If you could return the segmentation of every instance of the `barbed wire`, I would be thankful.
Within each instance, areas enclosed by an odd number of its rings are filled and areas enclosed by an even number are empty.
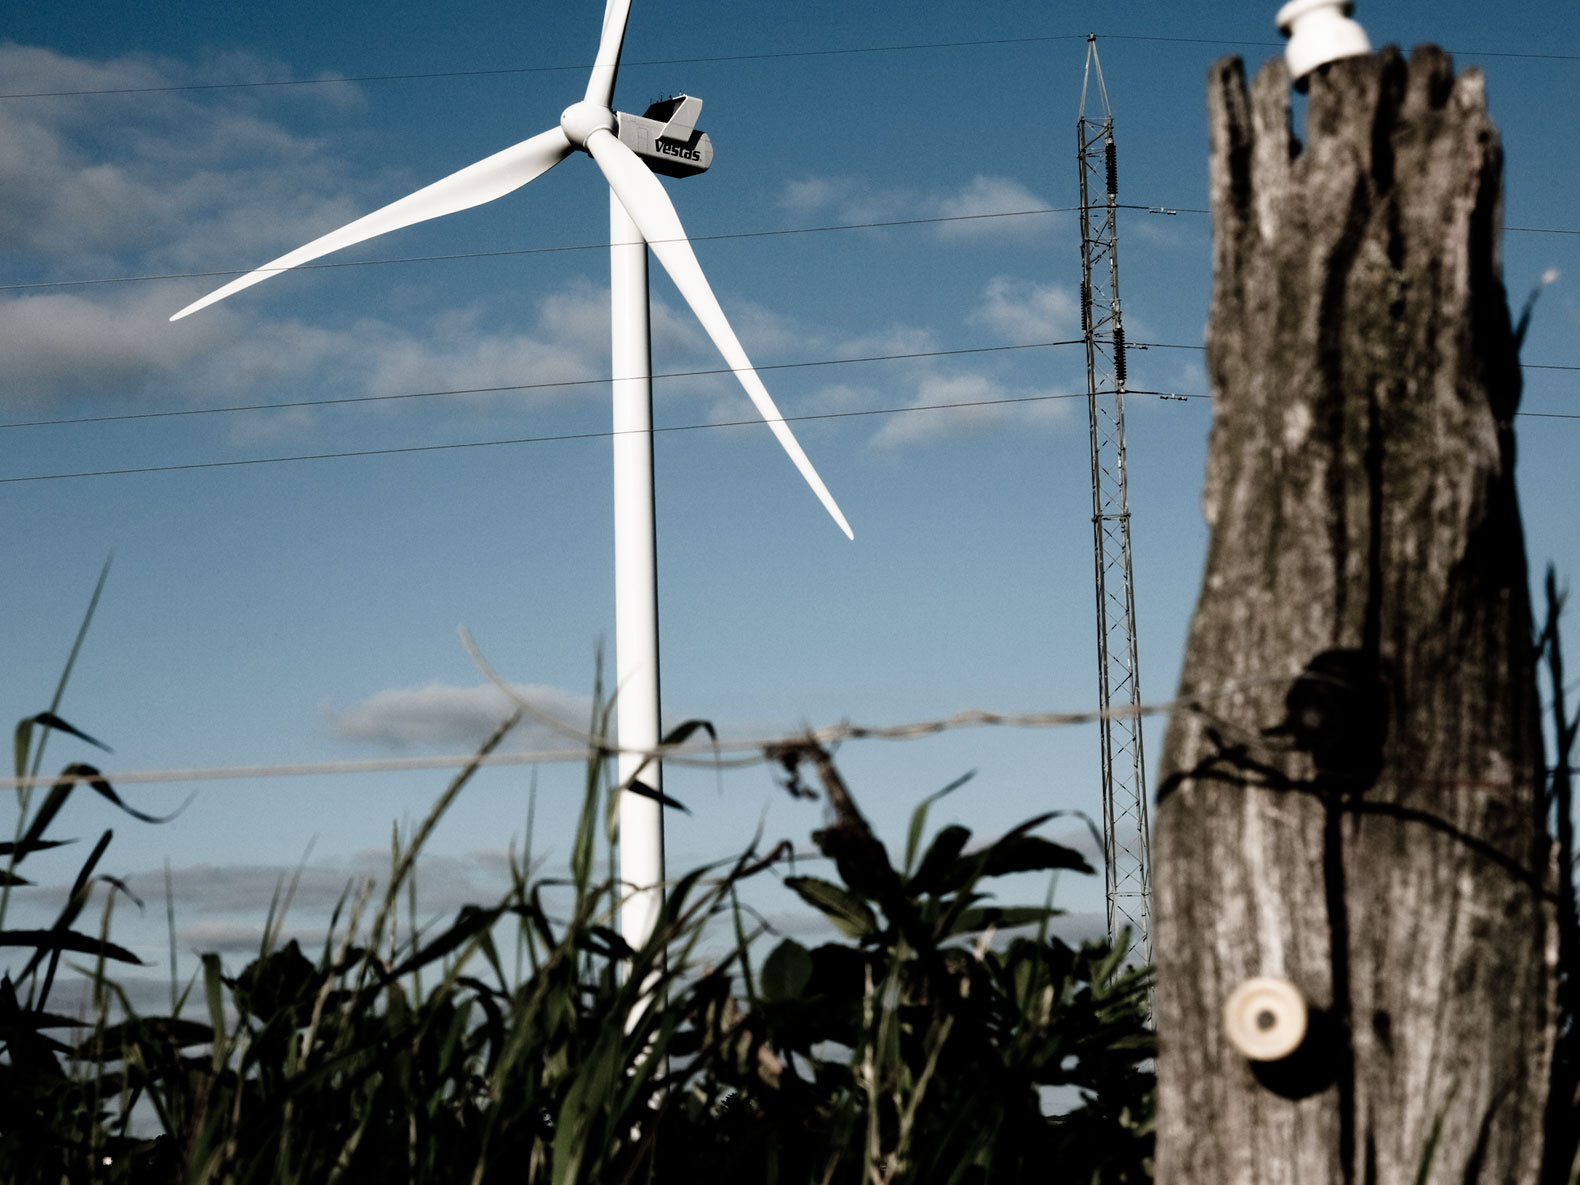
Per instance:
[[[1007,713],[971,708],[946,717],[888,725],[863,725],[847,721],[773,736],[662,744],[649,748],[622,747],[607,737],[593,736],[541,711],[503,683],[512,706],[546,727],[587,742],[562,748],[516,752],[462,753],[273,764],[109,771],[73,764],[57,775],[0,776],[0,789],[16,790],[75,784],[116,785],[167,784],[477,768],[521,767],[608,761],[627,754],[641,758],[643,767],[652,762],[717,771],[783,765],[786,755],[804,752],[807,746],[832,747],[851,740],[916,740],[959,729],[984,727],[1061,728],[1184,712],[1203,718],[1213,729],[1228,731],[1245,743],[1274,752],[1292,747],[1259,730],[1234,723],[1207,706],[1210,701],[1269,684],[1288,684],[1304,672],[1293,669],[1282,673],[1249,676],[1208,687],[1197,687],[1174,699],[1147,704],[1062,712]],[[1434,776],[1414,777],[1402,772],[1390,779],[1398,784],[1468,789],[1505,794],[1513,784],[1509,779]]]
[[[623,748],[609,738],[591,736],[533,707],[532,717],[563,734],[586,738],[587,744],[515,753],[421,755],[314,762],[113,771],[70,769],[56,776],[0,776],[0,789],[19,789],[66,783],[152,784],[419,771],[467,767],[511,767],[577,763],[629,754],[669,764],[709,769],[731,769],[778,763],[778,754],[806,743],[828,746],[851,740],[913,740],[967,727],[1057,728],[1094,724],[1102,721],[1164,715],[1177,710],[1202,710],[1200,702],[1263,684],[1287,682],[1300,672],[1237,679],[1210,689],[1193,689],[1187,697],[1143,705],[1059,712],[1010,713],[971,709],[940,718],[889,725],[866,725],[848,722],[771,736],[659,745],[652,748]],[[517,707],[523,699],[511,689],[508,696]]]

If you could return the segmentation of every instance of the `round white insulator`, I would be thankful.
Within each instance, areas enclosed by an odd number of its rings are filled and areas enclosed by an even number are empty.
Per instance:
[[[1288,981],[1271,977],[1255,977],[1239,985],[1226,1002],[1223,1015],[1225,1031],[1230,1041],[1243,1056],[1254,1061],[1275,1061],[1288,1056],[1299,1046],[1307,1031],[1308,1015],[1305,999],[1297,988]]]
[[[1289,39],[1285,55],[1292,81],[1299,82],[1318,67],[1342,58],[1370,54],[1372,45],[1361,25],[1351,18],[1354,8],[1353,0],[1289,0],[1278,12],[1275,19],[1280,32]]]
[[[616,133],[617,123],[612,110],[583,99],[565,109],[561,117],[561,128],[567,138],[576,148],[585,150],[588,139],[594,132],[601,129]]]

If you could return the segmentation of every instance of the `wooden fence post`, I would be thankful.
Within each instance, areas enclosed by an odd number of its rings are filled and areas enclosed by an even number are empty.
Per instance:
[[[1215,276],[1207,352],[1215,409],[1204,501],[1212,539],[1182,675],[1181,700],[1164,744],[1154,836],[1159,1098],[1157,1179],[1163,1185],[1233,1182],[1534,1182],[1554,1030],[1552,878],[1543,814],[1543,760],[1525,555],[1514,489],[1512,422],[1521,380],[1500,271],[1501,151],[1477,70],[1456,77],[1444,53],[1421,46],[1406,63],[1395,50],[1336,62],[1311,78],[1304,147],[1291,134],[1289,77],[1281,60],[1263,67],[1248,94],[1238,58],[1217,63],[1209,77]],[[1303,1038],[1290,1055],[1251,1061],[1227,1037],[1223,1009],[1238,986],[1260,976],[1289,984],[1308,1009]],[[1243,1018],[1246,1048],[1299,1027],[1274,986]]]

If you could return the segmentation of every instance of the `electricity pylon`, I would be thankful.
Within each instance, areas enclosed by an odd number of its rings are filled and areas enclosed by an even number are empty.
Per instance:
[[[1092,476],[1099,689],[1107,925],[1111,939],[1128,926],[1132,962],[1151,962],[1149,832],[1141,723],[1138,711],[1140,699],[1126,469],[1124,403],[1126,364],[1118,278],[1117,173],[1112,117],[1093,34],[1088,37],[1088,51],[1077,130],[1082,248],[1081,312],[1086,351]],[[1097,117],[1086,116],[1087,85],[1094,78],[1103,113]]]

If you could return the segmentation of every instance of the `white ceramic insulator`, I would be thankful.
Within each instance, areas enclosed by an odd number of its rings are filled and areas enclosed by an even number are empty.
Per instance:
[[[1275,1061],[1287,1057],[1300,1045],[1307,1031],[1308,1011],[1304,997],[1294,985],[1285,980],[1266,976],[1252,978],[1239,985],[1230,996],[1224,1007],[1224,1027],[1229,1040],[1244,1057],[1257,1061]]]
[[[1318,67],[1342,58],[1370,54],[1372,45],[1361,25],[1351,18],[1354,8],[1353,0],[1289,0],[1278,12],[1275,19],[1280,32],[1289,39],[1285,55],[1292,81],[1298,83]]]

